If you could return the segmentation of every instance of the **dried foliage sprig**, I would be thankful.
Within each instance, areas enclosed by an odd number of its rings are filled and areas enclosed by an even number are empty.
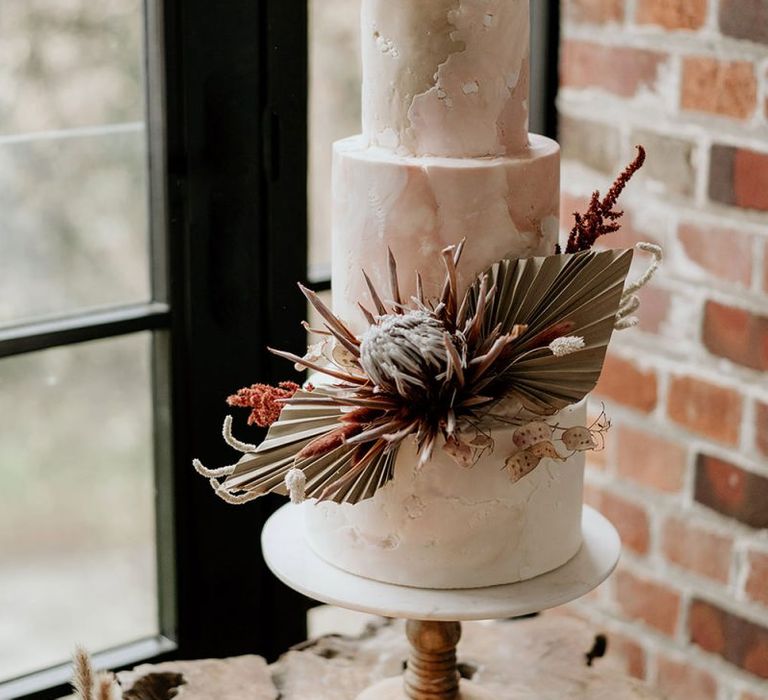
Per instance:
[[[311,290],[301,289],[319,314],[332,349],[313,348],[303,357],[274,349],[274,353],[299,366],[326,374],[332,383],[307,391],[283,384],[276,388],[256,385],[235,395],[233,404],[252,408],[252,422],[271,426],[264,442],[251,453],[249,444],[235,440],[227,423],[224,431],[229,443],[246,454],[236,465],[208,471],[198,460],[195,465],[220,496],[229,503],[244,503],[271,491],[291,496],[294,501],[309,498],[355,503],[370,497],[392,478],[397,451],[406,438],[413,437],[421,465],[430,459],[438,444],[460,464],[469,467],[488,445],[488,426],[494,424],[496,407],[509,400],[519,407],[513,420],[520,426],[537,416],[547,416],[583,398],[596,384],[615,322],[633,251],[587,252],[521,260],[501,260],[478,278],[465,294],[459,295],[457,270],[464,244],[444,249],[445,282],[438,298],[426,299],[419,281],[416,296],[404,303],[394,257],[390,252],[388,302],[365,275],[373,308],[360,307],[370,326],[358,337]]]
[[[295,382],[282,382],[276,387],[263,384],[255,384],[249,387],[241,389],[235,394],[227,398],[227,403],[231,406],[252,408],[248,420],[249,425],[255,424],[260,427],[267,427],[276,421],[282,408],[280,401],[292,397],[300,387]]]
[[[638,154],[633,162],[629,164],[613,184],[606,195],[601,199],[599,191],[594,191],[586,213],[575,213],[575,224],[569,235],[565,253],[574,253],[591,249],[599,237],[618,231],[620,227],[619,220],[623,217],[624,212],[615,208],[622,193],[636,172],[644,165],[646,158],[646,152],[643,146],[637,145]]]
[[[91,658],[87,651],[81,647],[77,647],[73,659],[73,675],[72,686],[78,700],[119,700],[121,696],[120,690],[113,674],[108,672],[95,673]]]
[[[641,242],[635,246],[638,250],[650,254],[653,258],[650,265],[639,278],[626,287],[622,296],[620,307],[617,313],[615,326],[616,330],[624,330],[634,327],[639,323],[639,319],[633,316],[640,306],[640,299],[636,294],[651,281],[663,261],[663,249],[656,244]]]
[[[79,700],[94,700],[94,686],[95,674],[93,668],[91,659],[87,651],[83,648],[78,646],[75,651],[73,662],[73,676],[72,685]]]

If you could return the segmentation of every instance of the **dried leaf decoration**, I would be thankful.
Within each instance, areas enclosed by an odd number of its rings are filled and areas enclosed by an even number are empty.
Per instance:
[[[496,329],[503,334],[516,325],[526,325],[527,332],[515,341],[511,360],[497,373],[489,375],[485,384],[477,389],[494,396],[515,394],[527,409],[539,415],[550,415],[584,398],[596,386],[613,331],[625,281],[632,261],[632,251],[609,250],[522,260],[502,260],[472,286],[468,294],[470,314],[479,306],[482,287],[498,289],[484,322],[484,334]],[[584,347],[559,358],[547,347],[553,339],[564,336],[575,336],[584,339]]]
[[[359,446],[341,441],[329,450],[306,450],[312,444],[333,434],[345,416],[331,392],[324,396],[324,389],[317,389],[312,392],[299,391],[284,408],[279,419],[270,428],[266,438],[253,454],[239,462],[222,486],[230,492],[246,492],[255,497],[271,492],[288,495],[285,478],[290,469],[298,468],[305,474],[306,482],[304,493],[306,498],[322,498],[340,502],[355,502],[369,498],[393,476],[394,453],[372,455],[363,467],[355,458]]]
[[[619,222],[625,213],[616,209],[619,198],[633,177],[643,166],[646,160],[646,152],[643,146],[638,144],[636,157],[615,180],[605,197],[601,198],[600,194],[597,190],[592,195],[588,209],[583,213],[574,213],[575,221],[574,226],[569,235],[565,253],[572,253],[591,249],[600,237],[616,232],[621,227]]]
[[[96,673],[93,667],[92,659],[86,650],[81,647],[77,647],[75,653],[73,662],[74,674],[72,682],[74,697],[78,700],[116,700],[123,696],[113,674],[107,671]]]
[[[323,335],[343,351],[344,363],[332,360],[338,353],[319,353],[315,347],[303,358],[281,351],[272,351],[299,366],[328,375],[334,383],[278,399],[282,409],[263,443],[255,448],[233,439],[228,422],[223,433],[231,446],[247,452],[237,465],[214,470],[195,464],[224,500],[241,504],[270,492],[296,496],[354,504],[371,497],[392,478],[398,449],[406,438],[414,438],[421,463],[428,461],[438,443],[462,466],[471,467],[481,450],[472,445],[473,437],[492,441],[491,427],[500,419],[493,411],[502,401],[516,400],[524,412],[503,422],[523,426],[581,400],[596,385],[614,326],[633,251],[584,252],[519,260],[501,260],[478,278],[461,299],[457,292],[457,275],[463,244],[442,251],[446,275],[442,293],[438,299],[425,299],[419,283],[417,295],[406,303],[400,295],[396,262],[389,254],[390,289],[385,298],[366,277],[374,310],[361,307],[370,327],[358,337],[311,291],[301,288],[324,321]],[[520,473],[535,467],[533,456],[513,469]],[[568,352],[556,352],[551,344],[559,339],[568,346]],[[320,355],[332,357],[327,366],[319,362]],[[303,473],[300,492],[294,487]]]

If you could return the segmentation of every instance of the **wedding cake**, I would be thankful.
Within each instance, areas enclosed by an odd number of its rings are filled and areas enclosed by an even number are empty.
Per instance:
[[[565,254],[559,249],[559,146],[554,140],[528,133],[529,0],[362,0],[363,134],[335,143],[333,171],[333,311],[307,290],[303,290],[323,318],[322,340],[303,356],[277,352],[314,373],[310,384],[253,385],[230,398],[230,404],[252,408],[250,421],[271,429],[258,447],[234,439],[229,418],[223,430],[228,443],[245,454],[238,464],[213,471],[195,463],[225,500],[241,504],[270,491],[288,495],[305,510],[306,537],[312,549],[329,563],[360,576],[408,586],[445,589],[492,586],[531,578],[565,564],[580,549],[584,450],[599,448],[609,423],[603,418],[587,426],[585,398],[597,381],[612,331],[627,326],[637,299],[623,287],[633,252],[589,250],[598,237],[617,229],[616,198],[643,160],[643,150],[602,201],[596,194],[588,212],[577,218]]]
[[[552,253],[558,240],[560,147],[549,138],[528,134],[529,0],[457,1],[363,0],[361,38],[363,57],[363,134],[337,143],[334,150],[333,311],[356,327],[363,320],[355,304],[366,295],[361,269],[366,269],[374,283],[384,287],[388,277],[387,250],[422,274],[427,295],[438,295],[443,278],[441,250],[466,238],[466,250],[459,276],[462,288],[502,257],[525,258]],[[558,567],[574,555],[581,543],[583,452],[560,464],[549,460],[528,479],[510,485],[499,456],[512,444],[512,429],[499,431],[495,448],[469,471],[442,453],[418,470],[414,448],[400,450],[393,481],[371,500],[358,504],[306,503],[307,536],[314,550],[328,561],[354,573],[400,584],[444,588],[483,586],[522,580]],[[583,404],[558,421],[584,425]],[[403,276],[404,295],[412,296],[414,276]]]

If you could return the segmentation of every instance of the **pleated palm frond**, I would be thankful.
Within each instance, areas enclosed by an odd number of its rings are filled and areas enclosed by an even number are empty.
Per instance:
[[[285,479],[291,469],[300,469],[306,478],[304,493],[305,497],[340,502],[356,502],[370,497],[393,476],[394,455],[385,441],[376,441],[366,447],[344,441],[345,416],[330,390],[316,390],[312,392],[299,391],[283,409],[279,418],[270,428],[265,439],[255,451],[239,461],[222,486],[232,493],[247,493],[256,496],[272,492],[288,495]]]
[[[476,391],[495,396],[516,395],[527,409],[541,415],[549,415],[583,399],[595,386],[600,376],[608,345],[612,336],[625,282],[632,260],[633,252],[610,250],[518,260],[501,260],[478,279],[468,292],[467,303],[468,314],[472,315],[479,308],[482,288],[497,290],[490,304],[485,304],[482,333],[486,338],[505,334],[518,325],[527,330],[515,340],[476,387]],[[550,342],[564,336],[575,336],[583,340],[583,347],[573,352],[566,358],[556,356],[549,348]]]

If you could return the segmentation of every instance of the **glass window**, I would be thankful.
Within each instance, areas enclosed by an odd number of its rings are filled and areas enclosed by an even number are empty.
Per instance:
[[[309,267],[311,280],[330,276],[331,244],[331,178],[332,142],[361,132],[361,71],[359,30],[360,22],[360,0],[310,0],[309,6]]]
[[[14,324],[44,316],[66,314],[84,309],[147,301],[151,295],[148,268],[147,179],[143,53],[143,3],[139,0],[4,0],[0,5],[0,208],[4,214],[0,226],[0,325]]]
[[[153,334],[138,319],[127,336],[125,328],[110,328],[107,316],[88,316],[95,309],[131,307],[150,301],[148,144],[145,115],[145,4],[140,0],[3,0],[0,4],[0,294],[0,442],[0,682],[67,662],[77,642],[95,652],[154,636],[159,632],[153,412]],[[82,329],[95,322],[105,326],[80,338],[104,338],[86,343],[63,335],[58,321]],[[20,352],[15,342],[32,338],[35,352]]]
[[[146,301],[149,297],[149,278],[147,254],[147,237],[145,140],[143,130],[137,128],[121,132],[107,131],[94,135],[58,136],[54,138],[32,138],[16,143],[4,143],[0,137],[0,196],[2,252],[0,259],[0,326],[47,316],[124,303]]]
[[[26,354],[0,361],[0,553],[0,681],[67,661],[76,642],[97,651],[158,633],[155,558],[154,499],[150,365],[150,334],[145,333]]]

